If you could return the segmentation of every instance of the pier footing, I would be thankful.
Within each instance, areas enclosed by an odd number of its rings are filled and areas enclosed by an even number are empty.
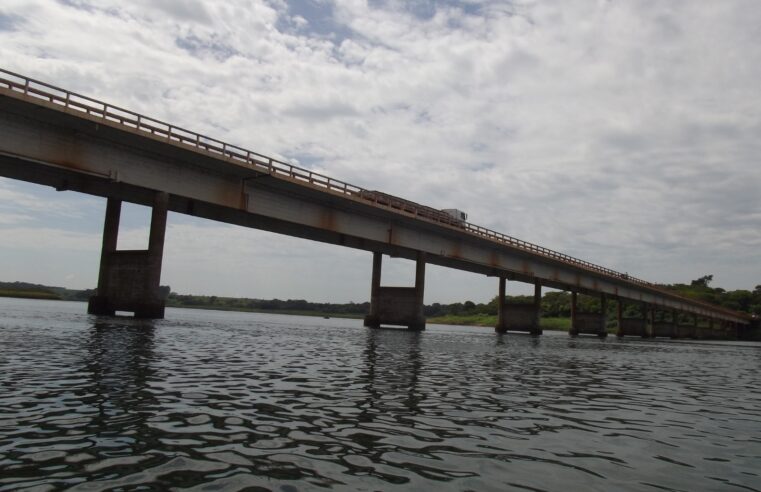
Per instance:
[[[121,201],[109,198],[107,203],[98,283],[96,294],[89,299],[88,313],[98,315],[114,315],[116,311],[133,312],[136,318],[164,318],[165,299],[160,290],[160,280],[167,215],[168,195],[164,193],[156,193],[153,206],[150,229],[149,246],[147,250],[117,250],[117,244],[121,207]]]
[[[533,302],[525,303],[506,303],[506,277],[499,277],[498,312],[498,320],[494,330],[498,333],[505,333],[508,331],[514,331],[527,332],[533,335],[538,335],[542,334],[542,330],[540,326],[541,302],[541,284],[535,281],[534,297]]]
[[[371,328],[378,328],[382,325],[396,325],[407,326],[409,330],[421,331],[425,329],[426,322],[423,310],[425,269],[425,253],[417,253],[415,287],[384,287],[380,286],[382,262],[382,254],[375,252],[373,256],[373,263],[370,312],[364,319],[364,325]]]
[[[603,295],[601,298],[601,307],[599,313],[579,312],[577,306],[577,292],[571,292],[571,327],[569,331],[569,335],[574,336],[585,334],[591,334],[603,338],[607,337],[607,298]]]

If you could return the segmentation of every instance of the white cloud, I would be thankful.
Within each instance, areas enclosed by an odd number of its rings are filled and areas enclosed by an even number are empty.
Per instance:
[[[11,22],[0,24],[0,56],[6,67],[270,154],[288,157],[340,179],[439,207],[467,209],[474,222],[655,281],[685,281],[710,272],[728,288],[751,287],[761,282],[760,240],[761,134],[761,49],[757,37],[761,5],[751,0],[706,3],[574,1],[438,3],[436,10],[411,8],[407,2],[322,2],[322,11],[308,11],[283,2],[149,2],[84,1],[6,0],[0,10]],[[364,255],[340,257],[342,249],[291,240],[293,255],[302,247],[334,262],[333,277],[345,277],[357,293],[367,280],[353,275],[358,265],[370,265]],[[176,254],[190,256],[206,249],[223,248],[225,266],[240,269],[251,257],[210,237]],[[277,292],[303,283],[301,272],[288,272],[291,264],[272,250],[259,250],[259,271],[278,264],[283,286]],[[478,296],[442,287],[441,298],[488,297],[493,287],[488,283],[474,285]],[[45,212],[4,207],[0,213],[8,221]],[[302,297],[320,297],[325,290],[312,282]],[[0,204],[9,202],[14,188],[0,184]],[[195,286],[190,274],[178,275],[176,288]],[[209,284],[207,293],[226,288],[222,276]],[[253,233],[267,244],[272,236]],[[180,269],[178,256],[167,263]],[[335,300],[347,297],[339,288]]]

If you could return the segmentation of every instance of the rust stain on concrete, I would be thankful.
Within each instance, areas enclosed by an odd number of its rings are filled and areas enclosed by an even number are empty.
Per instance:
[[[463,258],[462,257],[461,245],[459,243],[455,243],[452,248],[451,252],[449,256],[453,258],[459,259]]]
[[[490,255],[490,266],[497,268],[501,268],[500,256],[498,252],[494,250],[493,250]]]
[[[333,231],[337,231],[337,223],[334,211],[331,209],[324,209],[320,214],[319,223],[319,227],[323,229]]]

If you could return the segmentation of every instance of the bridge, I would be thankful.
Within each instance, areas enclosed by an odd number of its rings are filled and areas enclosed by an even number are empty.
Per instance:
[[[542,286],[572,292],[572,334],[606,335],[607,301],[617,301],[618,335],[729,338],[742,333],[753,322],[751,316],[684,297],[649,282],[467,222],[446,212],[377,191],[366,189],[95,99],[0,69],[0,172],[1,176],[107,198],[98,286],[87,307],[91,314],[113,315],[117,311],[133,312],[137,317],[163,318],[165,302],[159,290],[167,212],[174,212],[372,252],[371,309],[365,319],[366,326],[399,325],[418,330],[425,328],[423,305],[426,264],[434,264],[498,278],[499,313],[496,331],[518,330],[538,334]],[[116,250],[122,201],[153,207],[148,250]],[[416,262],[415,285],[407,287],[381,286],[382,255],[411,259]],[[505,304],[507,280],[534,284],[533,303]],[[579,312],[577,295],[598,296],[602,309],[597,312]],[[623,307],[629,302],[640,306],[640,316],[625,319]]]

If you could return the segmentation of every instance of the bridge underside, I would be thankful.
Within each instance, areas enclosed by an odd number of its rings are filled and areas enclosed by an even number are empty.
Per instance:
[[[0,175],[67,190],[152,206],[157,193],[166,193],[166,210],[223,222],[414,260],[424,255],[426,263],[592,295],[631,300],[709,318],[744,324],[749,322],[735,313],[709,307],[645,286],[591,271],[464,232],[457,227],[432,222],[373,205],[350,195],[334,193],[309,183],[269,175],[219,156],[205,153],[166,139],[154,137],[76,112],[29,102],[23,96],[11,97],[0,94]]]

